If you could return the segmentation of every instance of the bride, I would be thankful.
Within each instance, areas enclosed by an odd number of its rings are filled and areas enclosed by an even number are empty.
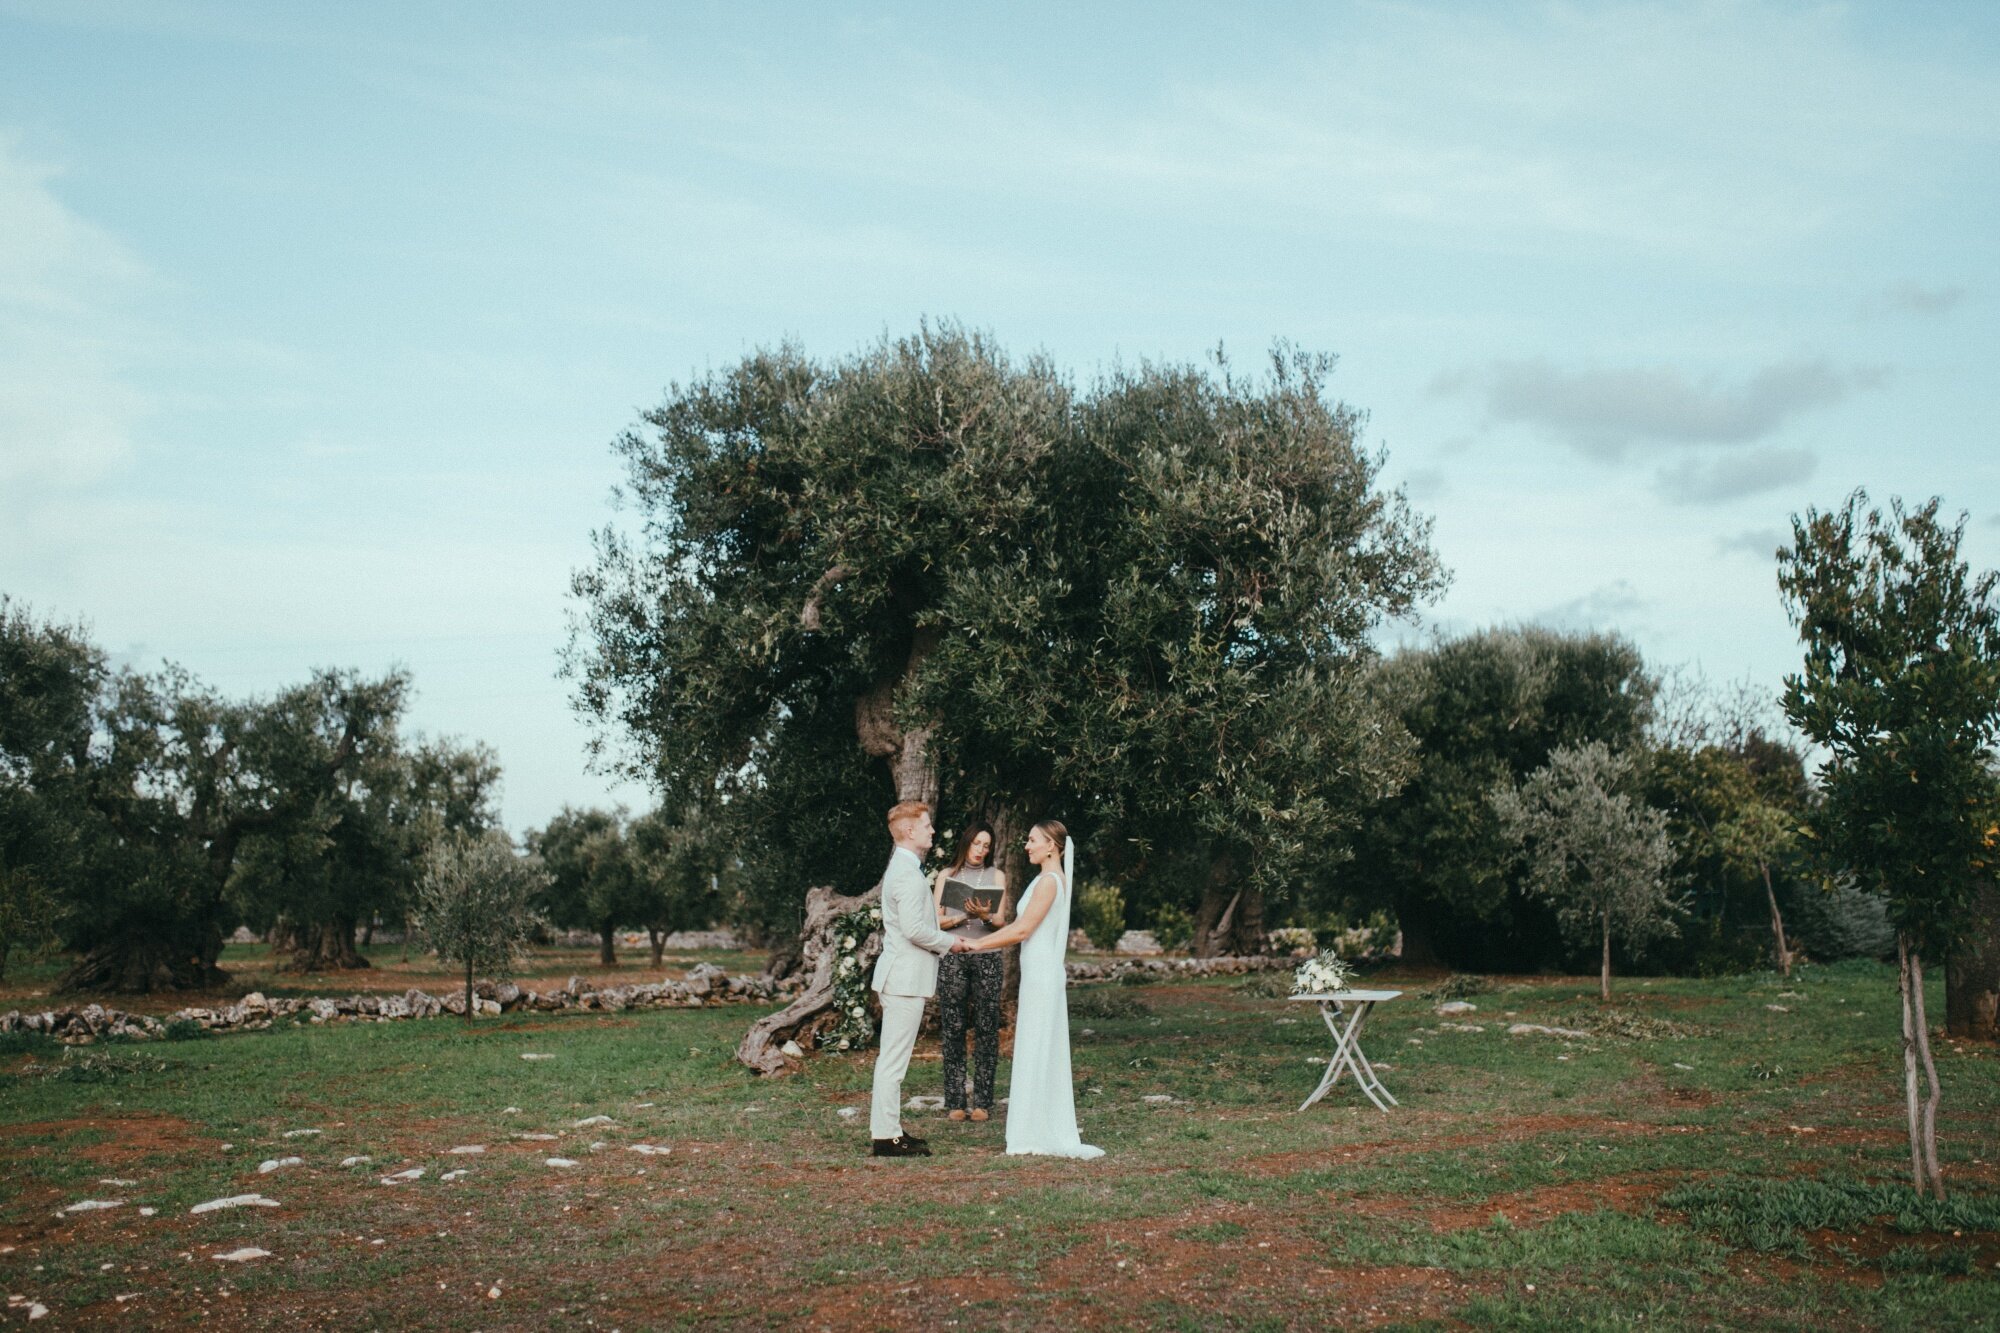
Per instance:
[[[1069,933],[1069,904],[1074,853],[1064,824],[1050,819],[1034,826],[1026,840],[1026,856],[1041,869],[1017,904],[1015,921],[970,944],[973,950],[988,950],[1020,944],[1020,987],[1006,1125],[1007,1153],[1086,1158],[1102,1157],[1103,1149],[1083,1143],[1077,1129],[1070,1055],[1064,959]]]

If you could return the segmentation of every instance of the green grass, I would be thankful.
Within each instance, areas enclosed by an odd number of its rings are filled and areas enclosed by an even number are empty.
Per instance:
[[[1376,1011],[1364,1042],[1403,1107],[1384,1115],[1343,1087],[1298,1115],[1331,1043],[1316,1014],[1233,980],[1077,988],[1071,1009],[1080,1123],[1110,1155],[1092,1164],[1005,1157],[1003,1125],[907,1118],[938,1150],[927,1162],[876,1162],[865,1156],[869,1056],[815,1059],[800,1076],[757,1081],[730,1058],[752,1008],[292,1027],[224,1038],[62,1050],[42,1041],[0,1046],[0,1278],[67,1321],[149,1327],[480,1329],[740,1327],[1225,1328],[2000,1328],[2000,1054],[1940,1043],[1947,1203],[1922,1204],[1905,1188],[1893,973],[1848,965],[1779,978],[1625,981],[1608,1013],[1579,981],[1501,979],[1439,991],[1479,1006],[1446,1029],[1415,981],[1374,978],[1413,993]],[[193,1203],[255,1190],[282,1205],[190,1216]],[[924,1042],[905,1092],[936,1092],[935,1044]],[[1516,1020],[1589,1030],[1585,1039],[1505,1035]],[[123,1208],[57,1218],[57,1209],[86,1198],[126,1200]],[[212,1258],[242,1244],[272,1252],[244,1266]],[[260,1176],[260,1161],[296,1155],[304,1163]],[[423,1179],[389,1187],[382,1176],[420,1165]],[[632,1143],[671,1145],[666,1157],[626,1152]]]

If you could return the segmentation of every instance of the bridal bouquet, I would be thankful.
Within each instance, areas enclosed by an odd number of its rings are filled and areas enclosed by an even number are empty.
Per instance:
[[[1347,990],[1352,980],[1351,968],[1331,948],[1302,963],[1295,971],[1293,994],[1325,994]]]

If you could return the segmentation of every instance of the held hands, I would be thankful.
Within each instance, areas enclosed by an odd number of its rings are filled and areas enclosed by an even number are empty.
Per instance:
[[[963,939],[955,939],[949,951],[954,954],[978,951],[973,944]]]

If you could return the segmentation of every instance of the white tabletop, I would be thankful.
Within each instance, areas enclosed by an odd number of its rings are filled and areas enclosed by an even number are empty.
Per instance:
[[[1356,989],[1329,993],[1295,994],[1288,997],[1289,1001],[1310,1001],[1314,1002],[1335,1001],[1378,1002],[1391,1000],[1400,996],[1403,992],[1396,990],[1360,990]]]

